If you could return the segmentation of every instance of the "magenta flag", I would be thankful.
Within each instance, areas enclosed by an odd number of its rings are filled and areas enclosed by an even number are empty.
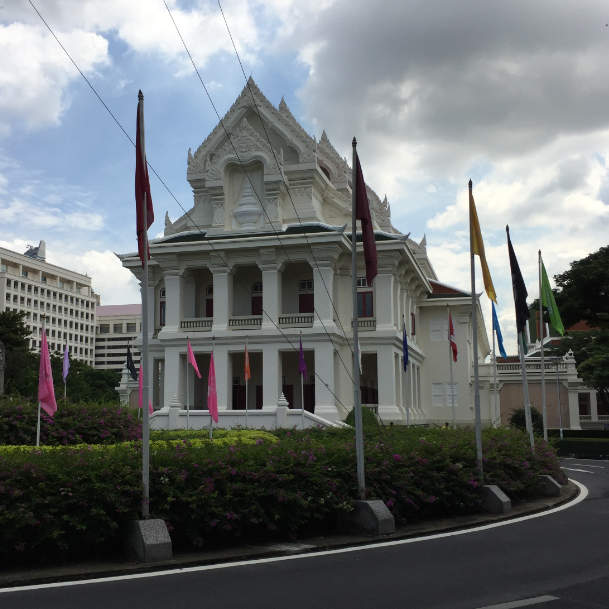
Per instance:
[[[55,397],[50,359],[45,331],[42,332],[42,342],[40,354],[39,379],[38,394],[38,400],[41,406],[49,416],[53,416],[57,410],[57,406]]]
[[[299,347],[299,356],[298,367],[299,373],[303,375],[303,379],[305,377],[307,373],[307,369],[302,346],[302,340],[300,336]]]
[[[63,362],[63,366],[62,375],[64,383],[65,383],[68,375],[70,366],[69,355],[69,350],[68,345],[66,345],[64,353]]]
[[[217,423],[218,421],[218,409],[217,396],[215,371],[213,351],[212,350],[210,361],[208,380],[208,386],[207,403],[208,409],[213,420]]]
[[[141,409],[143,405],[143,372],[142,367],[140,364],[138,378],[139,388],[138,407]]]
[[[200,374],[196,360],[189,341],[188,339],[187,344],[187,352],[188,362],[192,365],[197,376],[200,380],[202,378],[201,374]]]

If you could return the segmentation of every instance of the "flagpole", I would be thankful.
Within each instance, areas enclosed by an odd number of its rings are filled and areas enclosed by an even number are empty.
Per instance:
[[[354,394],[354,413],[358,488],[360,500],[365,500],[366,495],[364,463],[363,432],[360,393],[359,349],[358,336],[357,280],[357,235],[356,214],[357,192],[357,154],[356,150],[357,142],[355,136],[352,141],[352,232],[351,236],[352,248],[352,288],[353,310],[353,344],[354,348],[353,359]]]
[[[481,425],[480,400],[479,387],[478,350],[477,334],[478,330],[476,303],[475,280],[475,270],[472,231],[472,219],[470,216],[470,262],[472,325],[472,334],[474,374],[474,397],[475,431],[476,453],[477,458],[478,468],[481,480],[483,480],[483,463],[482,448]],[[470,197],[472,197],[472,181],[470,178],[469,183]]]
[[[542,271],[541,273],[542,262],[541,251],[538,249],[538,263],[539,285],[539,330],[541,362],[541,380],[542,402],[543,435],[545,441],[548,440],[546,403],[545,372],[545,357],[543,344],[544,328],[543,320],[542,285]]]
[[[493,421],[497,415],[498,411],[498,402],[497,379],[497,373],[496,350],[496,341],[494,323],[493,322],[492,333],[492,345],[493,367],[493,389],[494,387],[493,396],[494,398],[493,403],[494,405],[492,418],[491,422],[494,427]],[[491,318],[493,321],[492,310],[491,312]],[[493,306],[493,304],[491,300],[491,310]]]
[[[455,402],[455,398],[453,388],[454,381],[453,380],[453,361],[451,341],[450,330],[450,322],[446,325],[448,325],[448,351],[449,359],[450,381],[451,408],[452,412],[452,428],[456,430],[456,419]],[[448,304],[447,306],[448,320],[450,320],[450,312]]]
[[[304,370],[300,370],[301,398],[301,427],[304,431],[305,428],[304,415]],[[300,344],[302,350],[302,331],[300,331]],[[302,353],[303,361],[304,359],[304,350]]]
[[[207,404],[210,417],[209,428],[209,439],[211,440],[213,437],[213,418],[211,410],[209,404],[209,385],[210,381],[209,376],[209,371],[208,374],[208,404]],[[215,341],[215,337],[212,336],[212,347],[211,358],[213,359]],[[214,374],[215,372],[215,365],[214,367]]]
[[[245,355],[244,357],[244,361],[245,393],[245,406],[246,414],[245,412],[246,424],[246,430],[248,427],[248,380],[249,380],[246,374],[245,373]],[[246,335],[246,351],[248,359],[249,359],[249,353],[247,350],[248,341],[248,337]]]
[[[559,426],[560,439],[563,440],[563,432],[562,411],[560,399],[560,395],[559,366],[558,355],[555,360],[556,368],[556,389],[558,406],[559,416]]]
[[[37,448],[40,444],[40,434],[41,412],[41,404],[39,399],[38,404],[37,418],[36,443]],[[46,316],[43,314],[41,314],[42,328],[42,334],[44,335],[46,331],[45,328],[45,322]],[[42,356],[42,346],[40,355]],[[39,383],[40,385],[40,378]]]
[[[526,429],[529,435],[531,449],[534,450],[534,438],[531,413],[531,407],[529,397],[528,385],[525,360],[524,355],[524,336],[523,332],[518,332],[519,349],[519,353],[521,368],[521,374],[523,390],[523,395],[525,414],[525,419]]]
[[[186,367],[186,398],[187,420],[187,430],[189,430],[189,367],[188,354],[187,352]],[[187,337],[187,345],[188,343],[188,335]]]

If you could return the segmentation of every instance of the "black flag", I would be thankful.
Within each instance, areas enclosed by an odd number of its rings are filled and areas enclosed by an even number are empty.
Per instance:
[[[130,346],[128,346],[127,351],[127,357],[126,364],[129,372],[132,379],[137,381],[138,379],[138,374],[131,355]]]
[[[510,239],[509,226],[506,226],[508,248],[512,281],[514,299],[515,305],[517,332],[522,333],[524,338],[524,329],[527,321],[530,315],[526,300],[528,294],[526,288],[512,244]]]

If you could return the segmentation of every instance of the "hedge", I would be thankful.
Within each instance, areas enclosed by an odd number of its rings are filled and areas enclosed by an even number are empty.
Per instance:
[[[339,512],[351,510],[350,503],[357,493],[353,430],[311,430],[304,432],[279,432],[271,440],[268,432],[231,432],[211,442],[203,438],[154,440],[151,444],[150,513],[167,521],[176,551],[273,538],[293,539],[299,536],[332,533]],[[47,562],[113,554],[121,548],[124,524],[137,517],[140,505],[141,445],[135,441],[113,445],[0,448],[0,528],[3,538],[0,547],[0,563]],[[382,499],[395,516],[398,525],[417,519],[477,512],[480,508],[473,431],[467,430],[408,429],[392,427],[367,434],[365,449],[368,496]],[[532,456],[524,433],[508,429],[483,431],[485,481],[499,485],[515,502],[535,495],[537,474],[548,473],[564,481],[554,450],[539,440]]]
[[[552,443],[560,456],[567,457],[571,456],[579,458],[587,458],[596,459],[609,457],[609,438],[581,437],[574,437],[572,438],[564,438],[561,440],[556,440],[552,439]]]

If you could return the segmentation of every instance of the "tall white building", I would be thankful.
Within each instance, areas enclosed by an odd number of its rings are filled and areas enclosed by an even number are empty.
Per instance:
[[[213,349],[219,409],[244,409],[243,349],[247,341],[251,368],[248,397],[248,408],[275,408],[282,392],[292,407],[302,407],[297,347],[301,338],[308,371],[304,383],[304,407],[329,420],[343,419],[353,404],[352,364],[351,219],[351,168],[330,143],[325,131],[318,142],[307,134],[294,118],[283,99],[275,108],[251,80],[223,119],[225,130],[219,124],[194,153],[188,152],[187,177],[193,189],[194,207],[174,223],[166,216],[164,237],[151,241],[149,303],[150,363],[155,408],[187,404],[196,409],[205,409],[210,355]],[[476,306],[480,331],[472,337],[470,296],[439,281],[427,256],[425,239],[418,244],[392,227],[389,204],[368,187],[378,254],[378,274],[372,287],[366,284],[362,249],[358,246],[358,293],[360,342],[362,354],[361,401],[376,408],[384,421],[450,422],[454,392],[457,422],[471,423],[473,419],[472,370],[472,340],[478,341],[481,360],[489,353],[480,307]],[[450,383],[447,325],[448,306],[452,312],[460,355]],[[198,380],[187,368],[187,338],[191,343],[204,378]],[[142,268],[136,253],[121,255],[122,263],[141,279]],[[409,362],[404,373],[402,354],[403,323],[407,331]],[[255,96],[257,109],[250,98],[250,87]]]
[[[30,247],[24,255],[0,247],[0,310],[26,311],[25,321],[30,330],[29,345],[33,351],[38,351],[41,345],[42,327],[42,315],[46,316],[46,329],[49,347],[52,352],[62,352],[67,344],[72,358],[94,365],[95,321],[97,296],[92,289],[90,277],[46,262],[45,241],[40,241],[39,247]]]
[[[122,372],[127,356],[127,347],[131,345],[131,351],[135,366],[139,368],[140,356],[138,340],[141,334],[141,304],[128,304],[124,305],[97,305],[97,314],[95,348],[95,368]]]

